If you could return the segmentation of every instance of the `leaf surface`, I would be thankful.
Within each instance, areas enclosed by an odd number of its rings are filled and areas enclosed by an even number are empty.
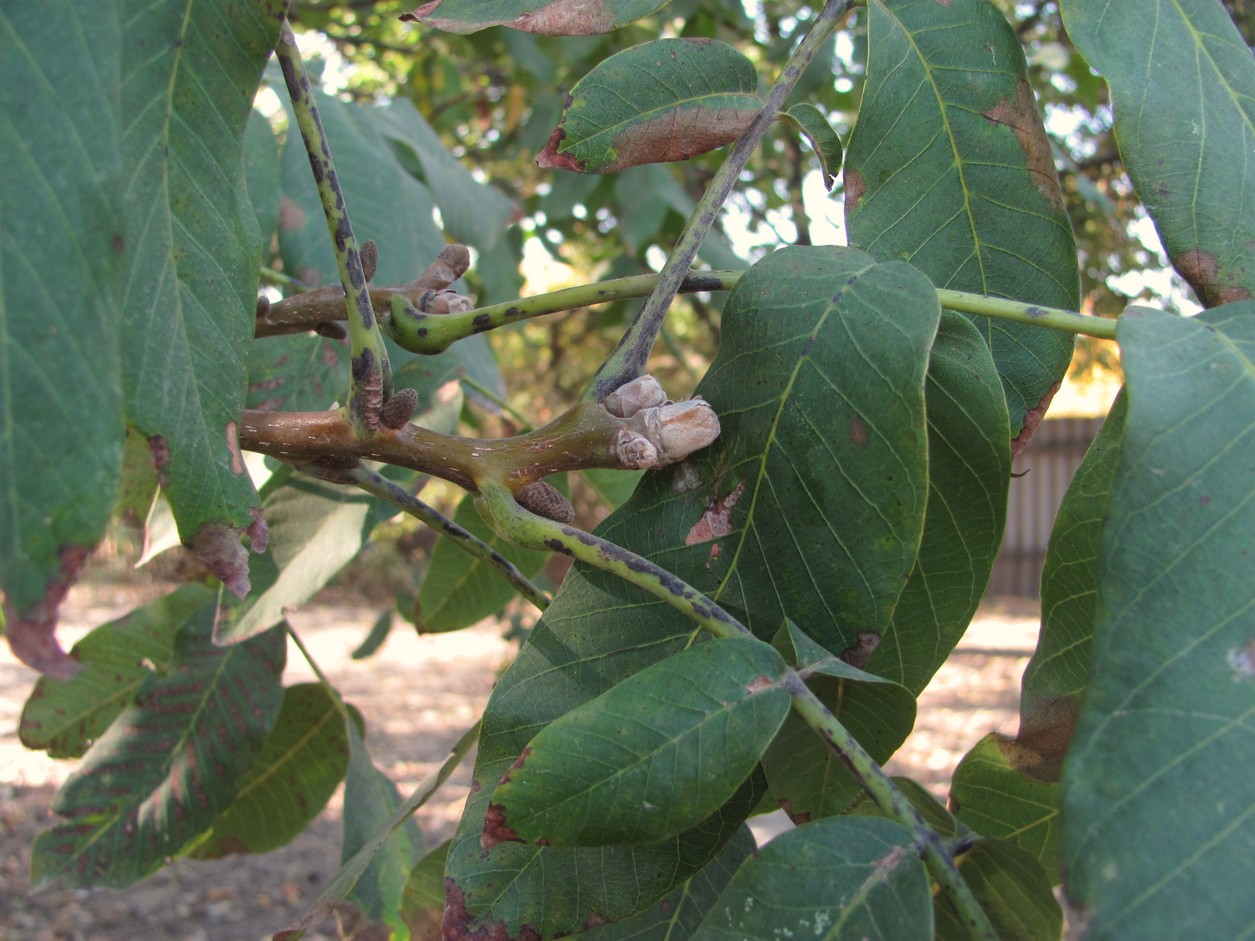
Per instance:
[[[132,703],[86,753],[79,768],[56,793],[52,807],[63,820],[36,838],[32,859],[32,882],[58,880],[69,885],[126,886],[151,874],[203,833],[233,800],[278,713],[282,696],[279,679],[285,660],[285,635],[276,630],[226,650],[211,645],[212,609],[206,606],[186,620],[176,639],[174,659],[167,673],[149,674]]]
[[[410,12],[400,18],[455,33],[469,33],[493,26],[503,25],[520,31],[550,36],[573,36],[605,33],[633,22],[665,6],[668,0],[432,0]]]
[[[709,864],[650,908],[630,918],[581,933],[581,941],[653,941],[658,938],[667,941],[685,941],[694,934],[738,868],[756,849],[755,839],[749,828],[743,826]]]
[[[262,853],[286,845],[317,817],[345,775],[350,753],[342,715],[326,689],[317,682],[286,687],[278,717],[232,803],[214,821],[208,839],[197,847],[194,854],[199,859],[213,859],[232,853]]]
[[[928,494],[923,531],[914,566],[893,611],[892,621],[871,648],[865,663],[871,672],[893,677],[914,693],[920,692],[948,656],[970,623],[984,593],[1003,534],[1011,463],[1007,408],[993,357],[976,327],[966,317],[944,311],[929,361],[925,390],[928,434]]]
[[[70,679],[43,677],[35,684],[22,713],[18,732],[25,747],[46,750],[52,758],[80,757],[130,703],[139,689],[154,671],[164,671],[171,662],[176,631],[193,613],[214,603],[215,591],[203,585],[185,585],[160,598],[139,607],[120,618],[95,628],[73,647],[69,657],[83,668]]]
[[[88,24],[73,4],[51,4],[6,4],[0,14],[0,165],[0,460],[0,592],[4,597],[4,630],[17,657],[32,666],[64,675],[73,669],[53,637],[57,608],[86,556],[102,535],[118,487],[124,434],[118,323],[123,271],[122,173],[118,142],[120,22],[112,6]]]
[[[1014,739],[992,734],[986,736],[962,758],[954,773],[950,789],[950,801],[953,811],[959,820],[983,836],[1003,838],[1015,844],[1036,858],[1053,884],[1059,881],[1060,788],[1058,783],[1035,780],[1026,776],[1015,767],[1016,743]]]
[[[1255,840],[1255,779],[1245,772],[1255,761],[1255,584],[1247,561],[1255,550],[1255,432],[1255,302],[1242,301],[1186,319],[1151,310],[1129,310],[1117,324],[1128,399],[1128,415],[1101,543],[1099,593],[1088,687],[1063,774],[1063,858],[1069,899],[1087,922],[1089,938],[1241,937],[1255,922],[1255,897],[1249,891],[1249,863]]]
[[[642,164],[685,160],[729,143],[741,135],[763,106],[756,93],[757,77],[752,63],[730,45],[704,39],[660,39],[624,50],[598,64],[572,88],[560,124],[537,159],[538,165],[589,173],[607,173]]]
[[[1209,0],[1135,0],[1118,4],[1091,0],[1066,0],[1060,4],[1068,35],[1091,66],[1107,80],[1115,113],[1115,133],[1123,163],[1159,233],[1170,261],[1208,307],[1249,297],[1255,284],[1250,245],[1255,241],[1255,214],[1249,160],[1255,145],[1255,68],[1249,48],[1223,5]]]
[[[265,548],[259,501],[239,453],[236,424],[244,402],[248,353],[253,338],[260,240],[244,174],[243,139],[263,66],[273,49],[284,4],[278,0],[259,3],[240,0],[137,2],[126,3],[122,84],[122,154],[128,173],[125,193],[127,265],[122,324],[129,345],[123,361],[128,419],[152,444],[155,464],[183,538],[238,597],[248,593],[248,560],[239,538],[248,531],[257,552]]]
[[[997,8],[986,0],[873,0],[868,6],[869,48],[866,87],[845,160],[845,209],[852,243],[881,260],[904,258],[923,270],[938,286],[1075,310],[1079,293],[1077,257],[1047,138],[1027,76],[1021,44]],[[976,320],[991,349],[1005,388],[1012,434],[1018,434],[1031,411],[1046,403],[1069,363],[1073,340],[1063,333],[987,318]]]
[[[1099,591],[1099,554],[1108,500],[1119,459],[1126,414],[1126,398],[1118,397],[1104,425],[1091,445],[1066,492],[1051,533],[1042,574],[1042,626],[1036,650],[1025,671],[1020,706],[1020,728],[1014,743],[1003,743],[1008,758],[1017,769],[1040,781],[1056,781],[1073,731],[1087,681]]]
[[[747,637],[715,640],[693,647],[639,672],[598,697],[549,724],[531,742],[495,789],[484,835],[484,844],[506,839],[589,846],[658,841],[676,835],[702,822],[729,800],[748,777],[788,713],[790,699],[782,684],[785,668],[780,654],[759,640]]]
[[[825,941],[842,937],[902,941],[932,939],[932,902],[928,877],[907,829],[892,821],[865,817],[840,817],[816,821],[776,837],[740,867],[695,934],[694,941],[774,941],[782,937],[811,937]]]
[[[345,897],[356,904],[370,918],[397,928],[402,927],[401,898],[411,869],[422,856],[423,838],[410,812],[399,822],[395,818],[403,802],[395,783],[374,764],[361,733],[353,720],[345,724],[350,750],[347,775],[345,779],[343,835],[341,862],[343,867],[367,846],[372,848],[369,860]]]

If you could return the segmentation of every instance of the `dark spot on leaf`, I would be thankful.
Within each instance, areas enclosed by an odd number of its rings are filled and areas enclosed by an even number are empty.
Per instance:
[[[856,642],[841,652],[840,659],[844,662],[859,669],[865,668],[872,654],[879,645],[882,638],[880,633],[868,630],[858,631]]]
[[[511,938],[504,922],[500,920],[485,920],[474,924],[466,906],[465,894],[450,877],[445,877],[446,898],[443,921],[443,941],[540,941],[540,936],[530,924],[521,925],[518,935]]]
[[[1201,506],[1205,507],[1209,505],[1211,501],[1211,497],[1207,495],[1200,496],[1199,502]]]
[[[855,447],[861,449],[869,442],[869,430],[867,424],[857,415],[851,418],[849,424],[849,440]]]
[[[167,443],[163,436],[159,435],[148,437],[147,441],[154,470],[160,477],[170,460],[170,451]]]
[[[597,912],[590,910],[586,918],[583,929],[586,931],[603,925],[610,924],[611,920]]]
[[[55,635],[58,609],[90,552],[90,548],[79,546],[66,546],[59,551],[59,570],[46,584],[43,596],[27,610],[17,611],[6,596],[4,603],[5,630],[11,651],[18,660],[47,675],[67,679],[73,677],[80,669],[79,664],[60,647]]]
[[[1020,78],[1017,82],[1014,99],[1001,99],[994,107],[983,112],[984,117],[996,124],[1007,126],[1014,132],[1026,159],[1026,167],[1037,190],[1056,212],[1064,212],[1064,202],[1054,165],[1053,155],[1031,87],[1026,80]]]
[[[1062,384],[1057,380],[1049,388],[1036,407],[1026,412],[1021,430],[1011,444],[1011,455],[1015,456],[1021,453],[1027,445],[1036,429],[1043,419],[1054,396]]]
[[[503,842],[523,842],[516,832],[505,822],[506,810],[501,804],[491,803],[488,808],[485,817],[484,826],[480,839],[481,847],[486,851]]]
[[[578,172],[584,172],[584,165],[572,155],[559,153],[559,147],[565,137],[565,131],[561,126],[553,131],[549,140],[545,147],[537,157],[535,162],[539,167],[546,168],[552,167]]]
[[[861,199],[866,191],[866,182],[861,174],[847,166],[844,171],[845,210],[849,213],[855,212]]]
[[[745,489],[745,483],[742,479],[735,488],[721,499],[717,500],[712,496],[708,501],[701,517],[686,535],[685,545],[690,546],[720,538],[729,535],[732,531],[731,519],[733,511]]]
[[[111,246],[114,251],[122,251],[124,248],[124,240],[122,234],[114,234],[111,241]]]

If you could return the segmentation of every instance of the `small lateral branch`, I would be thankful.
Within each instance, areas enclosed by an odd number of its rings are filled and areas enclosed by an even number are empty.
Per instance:
[[[329,142],[324,131],[311,84],[290,26],[285,20],[281,28],[276,50],[289,95],[309,158],[312,172],[324,210],[345,298],[351,350],[351,371],[347,411],[354,431],[359,436],[371,436],[378,431],[380,410],[390,390],[390,374],[387,355],[376,319],[361,258],[333,161]]]

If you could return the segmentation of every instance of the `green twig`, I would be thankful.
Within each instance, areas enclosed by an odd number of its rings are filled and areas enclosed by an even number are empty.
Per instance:
[[[793,709],[845,764],[862,787],[885,814],[910,828],[917,848],[934,880],[940,885],[974,941],[998,941],[998,937],[985,912],[962,877],[944,841],[928,825],[918,810],[853,736],[836,718],[795,672],[791,671],[784,682],[791,696]]]
[[[1035,325],[1074,334],[1082,334],[1101,339],[1115,339],[1116,321],[1063,309],[1040,306],[1011,300],[938,288],[937,295],[943,308],[965,313]]]
[[[658,274],[646,274],[592,283],[457,313],[437,314],[421,312],[412,306],[385,319],[383,326],[398,345],[412,352],[423,354],[441,353],[458,340],[527,319],[627,298],[643,297],[655,289],[659,281]],[[682,280],[679,290],[688,293],[729,290],[742,273],[735,271],[702,271],[690,274]]]
[[[360,463],[354,468],[341,472],[338,477],[388,502],[425,523],[451,539],[462,549],[499,572],[519,593],[543,613],[551,600],[509,560],[477,537],[416,497],[399,485]]]
[[[712,178],[660,273],[657,285],[642,306],[616,348],[598,370],[582,396],[586,400],[599,401],[617,388],[643,374],[649,355],[670,305],[693,264],[700,246],[754,151],[803,73],[848,10],[851,0],[828,0],[783,69],[763,108],[732,148],[727,158]]]
[[[355,433],[363,437],[372,435],[378,430],[380,409],[390,392],[390,374],[386,352],[373,309],[359,252],[311,85],[289,24],[284,21],[276,49],[290,98],[303,139],[326,218],[346,299],[351,359],[348,414]]]
[[[539,517],[518,506],[504,485],[485,484],[476,501],[489,524],[504,537],[520,545],[559,552],[613,574],[673,606],[717,637],[753,636],[749,629],[709,598],[657,564],[615,544],[574,527]],[[919,812],[852,735],[805,684],[799,673],[789,668],[785,682],[797,714],[850,769],[855,778],[887,815],[911,829],[917,847],[935,881],[944,889],[974,941],[999,941],[986,915],[959,872],[942,839],[928,825]]]

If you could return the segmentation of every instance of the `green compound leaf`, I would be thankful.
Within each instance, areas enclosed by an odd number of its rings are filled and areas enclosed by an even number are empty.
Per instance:
[[[1255,67],[1250,50],[1224,6],[1211,0],[1133,0],[1119,3],[1067,0],[1060,5],[1069,36],[1088,62],[1108,81],[1115,114],[1115,133],[1123,163],[1159,233],[1172,264],[1208,307],[1250,297],[1255,284],[1250,245],[1255,241],[1255,185],[1245,167],[1255,144]]]
[[[177,630],[194,612],[213,604],[217,593],[203,585],[186,585],[161,598],[141,606],[118,619],[95,628],[73,647],[69,657],[83,668],[71,679],[42,678],[37,682],[23,710],[18,730],[25,747],[46,750],[51,758],[80,757],[130,703],[147,678],[169,667]]]
[[[1015,844],[1006,841],[986,839],[978,842],[959,859],[959,872],[986,913],[998,937],[1020,941],[1057,941],[1062,937],[1063,915],[1050,883],[1037,860]],[[935,907],[937,941],[967,941],[972,935],[943,893],[937,895]]]
[[[282,694],[279,679],[285,660],[285,634],[277,629],[225,650],[211,644],[213,608],[204,606],[183,625],[175,641],[174,658],[167,673],[148,675],[131,704],[87,752],[80,766],[55,795],[52,808],[63,820],[36,838],[32,860],[32,882],[57,881],[74,886],[127,886],[153,873],[196,840],[233,801],[279,711]]]
[[[0,592],[4,597],[3,627],[16,656],[31,666],[65,675],[73,669],[53,637],[57,608],[87,555],[103,533],[118,488],[124,433],[118,326],[123,270],[122,173],[118,147],[120,15],[112,4],[87,21],[76,4],[5,4],[0,13],[0,238],[0,468]]]
[[[883,630],[912,565],[923,519],[927,456],[924,391],[927,358],[940,315],[933,286],[903,264],[876,265],[865,255],[848,249],[810,248],[778,251],[745,274],[724,307],[722,347],[711,372],[697,389],[719,413],[724,431],[717,443],[679,466],[644,476],[630,500],[599,528],[599,535],[650,558],[722,603],[765,638],[773,637],[787,613],[831,652],[857,647],[861,627]],[[649,907],[706,865],[761,799],[760,785],[755,781],[703,825],[659,843],[580,848],[501,843],[484,852],[480,842],[492,787],[544,726],[691,643],[695,625],[675,609],[617,578],[577,565],[493,693],[486,714],[473,791],[449,854],[447,930],[498,932],[507,939],[532,929],[543,934],[581,931],[590,923],[625,918]]]
[[[913,568],[894,609],[892,621],[864,662],[873,673],[893,677],[914,693],[920,693],[960,639],[981,601],[1002,538],[1011,465],[1007,409],[1001,383],[991,352],[975,325],[954,312],[944,312],[929,361],[925,395],[927,405],[929,488],[922,538]]]
[[[757,95],[757,76],[752,63],[733,47],[707,39],[661,39],[625,50],[600,63],[572,88],[560,124],[537,159],[538,165],[589,173],[608,173],[636,165],[684,160],[727,144],[740,136],[764,105]]]
[[[852,243],[879,259],[908,259],[939,286],[1075,310],[1079,293],[1076,249],[1055,172],[1050,146],[1029,84],[1021,43],[996,7],[986,0],[873,0],[868,5],[869,53],[865,93],[845,158],[846,215]],[[1071,360],[1072,338],[1059,332],[980,317],[977,322],[991,348],[1005,388],[1012,435],[1019,434],[1029,413],[1046,403]]]
[[[781,655],[760,640],[746,637],[716,640],[700,644],[637,673],[600,696],[547,726],[531,742],[494,791],[484,835],[485,846],[508,839],[588,846],[656,841],[671,837],[703,821],[728,801],[750,774],[789,711],[790,696],[781,685],[785,669]]]
[[[262,853],[285,845],[315,819],[345,775],[349,752],[344,720],[335,701],[321,684],[311,683],[286,687],[279,716],[233,802],[214,822],[209,836],[193,853],[199,859],[213,859],[232,853]]]
[[[470,555],[449,539],[441,539],[433,550],[430,563],[412,612],[413,620],[420,632],[447,632],[469,627],[498,611],[518,594],[503,577],[498,569]],[[493,532],[475,509],[473,498],[468,495],[459,502],[453,521],[481,539],[516,565],[529,579],[541,570],[549,557],[548,553],[512,547]]]
[[[182,0],[126,3],[122,87],[122,152],[128,175],[125,201],[127,269],[122,324],[129,345],[123,361],[128,419],[153,445],[154,461],[183,538],[238,597],[249,589],[247,554],[238,541],[247,530],[258,552],[265,546],[258,498],[238,452],[236,421],[244,403],[248,355],[253,337],[261,242],[244,175],[243,141],[261,71],[274,46],[285,4],[278,0],[218,0],[195,4]]]
[[[826,189],[831,190],[840,171],[843,157],[843,149],[840,139],[824,113],[812,104],[798,104],[780,115],[781,119],[795,128],[803,134],[814,151],[820,162],[820,167]]]
[[[983,836],[1005,838],[1035,857],[1053,884],[1059,881],[1058,845],[1060,822],[1060,788],[1058,783],[1035,780],[1018,771],[1013,762],[1017,755],[1017,740],[991,734],[982,739],[960,762],[954,773],[950,790],[951,805],[958,819]]]
[[[819,647],[792,623],[787,621],[772,643],[790,665],[809,672],[808,685],[877,762],[883,763],[895,752],[913,728],[916,711],[915,697],[903,686],[862,671]],[[796,823],[842,813],[862,791],[848,768],[798,716],[790,714],[764,757],[763,766],[772,794]]]
[[[890,941],[931,941],[933,934],[932,902],[929,879],[907,829],[895,822],[867,817],[838,817],[817,821],[778,836],[740,867],[694,936],[692,941],[777,941],[781,938],[814,938],[825,941],[848,938]]]
[[[401,14],[402,21],[418,22],[431,27],[454,33],[470,33],[493,26],[503,25],[520,31],[549,36],[573,36],[605,33],[629,24],[665,6],[669,0],[432,0],[409,13]]]
[[[1255,585],[1248,562],[1255,551],[1255,435],[1255,302],[1242,301],[1187,319],[1152,310],[1130,310],[1118,321],[1117,334],[1127,381],[1128,415],[1101,543],[1099,592],[1088,686],[1063,773],[1063,858],[1068,895],[1091,938],[1242,937],[1255,922],[1255,898],[1249,890],[1251,848],[1255,843],[1255,780],[1247,771],[1255,762]]]

